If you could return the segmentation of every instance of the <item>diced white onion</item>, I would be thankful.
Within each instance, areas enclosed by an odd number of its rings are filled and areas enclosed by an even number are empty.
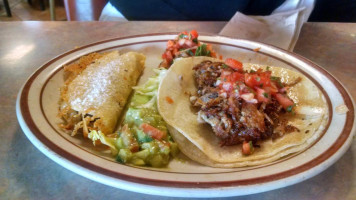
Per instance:
[[[246,94],[242,94],[241,97],[243,99],[247,102],[250,103],[258,103],[257,99],[254,98],[254,94],[252,93],[244,93]]]

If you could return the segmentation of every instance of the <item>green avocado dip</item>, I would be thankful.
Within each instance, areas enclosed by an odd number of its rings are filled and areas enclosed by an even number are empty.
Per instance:
[[[157,94],[159,83],[164,76],[167,70],[159,68],[154,70],[156,75],[148,80],[145,84],[134,88],[134,93],[128,105],[128,109],[124,117],[121,129],[120,129],[115,137],[109,137],[98,131],[91,131],[88,136],[88,137],[94,141],[99,139],[101,143],[105,144],[111,148],[111,152],[116,156],[116,160],[121,163],[143,166],[162,167],[166,166],[171,158],[177,155],[179,151],[176,143],[172,139],[168,132],[166,123],[160,115],[157,109]]]

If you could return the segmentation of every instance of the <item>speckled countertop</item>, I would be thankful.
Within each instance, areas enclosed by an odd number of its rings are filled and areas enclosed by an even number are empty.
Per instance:
[[[17,93],[26,80],[40,65],[58,55],[79,46],[98,41],[111,38],[136,34],[160,32],[177,32],[184,30],[196,29],[200,32],[217,34],[225,24],[224,22],[1,22],[0,27],[0,124],[1,131],[0,156],[0,199],[177,199],[175,198],[153,196],[130,192],[110,187],[90,180],[74,173],[53,162],[33,146],[23,133],[17,121],[15,110],[15,104]],[[306,23],[303,27],[294,51],[299,54],[322,66],[339,79],[350,92],[352,97],[356,100],[356,24],[338,23]],[[319,175],[298,184],[284,188],[258,194],[225,199],[356,199],[356,146],[355,141],[351,147],[340,160]]]

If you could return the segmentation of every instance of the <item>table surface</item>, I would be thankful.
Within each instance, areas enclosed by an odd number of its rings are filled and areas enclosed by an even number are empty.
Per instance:
[[[0,27],[0,123],[1,130],[0,157],[0,199],[104,199],[108,198],[131,199],[173,199],[168,197],[152,196],[121,190],[98,183],[78,175],[62,167],[51,160],[34,147],[26,137],[18,124],[15,112],[15,103],[18,91],[32,73],[45,62],[60,54],[79,46],[107,39],[137,34],[163,32],[178,32],[185,30],[197,29],[201,33],[210,33],[217,34],[224,26],[226,22],[1,22]],[[322,66],[342,82],[355,100],[356,98],[356,24],[330,23],[305,23],[294,51],[299,54]],[[238,199],[356,199],[356,146],[355,141],[351,147],[339,161],[320,174],[303,182],[284,188],[257,194],[239,197]],[[236,199],[231,197],[226,199]]]

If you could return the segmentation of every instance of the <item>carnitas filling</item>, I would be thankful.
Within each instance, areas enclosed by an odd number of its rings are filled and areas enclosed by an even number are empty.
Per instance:
[[[197,115],[199,119],[210,124],[216,136],[220,138],[222,146],[229,145],[243,144],[242,148],[243,154],[249,154],[253,153],[253,147],[258,147],[261,141],[266,139],[279,137],[284,134],[299,130],[292,125],[290,125],[286,119],[281,120],[280,116],[284,114],[293,114],[294,103],[286,94],[288,87],[280,81],[280,78],[271,75],[271,71],[259,69],[256,71],[249,71],[243,70],[242,63],[233,59],[226,59],[225,63],[221,62],[217,62],[205,61],[194,67],[194,76],[198,89],[197,94],[190,97],[191,103],[200,109]],[[278,127],[279,133],[274,131]]]
[[[98,131],[98,127],[94,123],[101,118],[97,118],[90,114],[79,113],[79,112],[69,108],[70,107],[65,107],[65,104],[63,104],[63,109],[59,110],[62,112],[60,114],[62,119],[64,120],[64,123],[60,124],[60,127],[67,130],[71,130],[71,136],[75,136],[78,132],[82,133],[85,138],[88,138],[88,134],[92,131],[94,130]]]

